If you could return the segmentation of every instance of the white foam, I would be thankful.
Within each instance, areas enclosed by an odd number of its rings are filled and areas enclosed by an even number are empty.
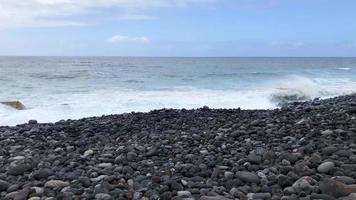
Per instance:
[[[256,109],[270,109],[276,107],[277,102],[271,101],[271,95],[281,92],[298,92],[305,95],[309,98],[323,97],[324,98],[356,92],[356,83],[346,79],[313,79],[297,76],[291,76],[271,82],[255,88],[249,88],[245,90],[213,90],[190,88],[173,88],[170,90],[148,91],[126,90],[116,90],[112,89],[102,90],[94,90],[87,93],[54,94],[50,95],[46,94],[35,94],[19,100],[29,109],[21,111],[18,111],[4,105],[0,105],[0,125],[14,125],[27,122],[31,119],[35,119],[41,122],[55,122],[64,119],[77,119],[85,117],[97,116],[111,114],[117,114],[134,111],[143,112],[163,108],[185,108],[189,109],[207,106],[211,108],[229,108]]]

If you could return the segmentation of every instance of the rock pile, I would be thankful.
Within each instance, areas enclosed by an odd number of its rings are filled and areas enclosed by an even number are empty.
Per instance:
[[[289,104],[281,109],[269,110],[212,109],[206,107],[194,110],[179,110],[165,109],[152,111],[148,113],[135,113],[62,121],[52,124],[39,124],[35,121],[13,127],[0,127],[0,199],[29,199],[33,200],[74,199],[91,199],[106,200],[115,199],[210,200],[248,199],[271,200],[287,200],[338,199],[345,200],[356,199],[356,94],[331,99]]]

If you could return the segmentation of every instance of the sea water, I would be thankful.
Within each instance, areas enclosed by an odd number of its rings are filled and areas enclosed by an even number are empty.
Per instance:
[[[132,112],[143,112],[163,108],[185,108],[189,109],[207,106],[211,108],[273,109],[277,107],[286,101],[294,101],[308,100],[319,97],[326,98],[356,92],[356,58],[155,58],[133,57],[0,57],[0,101],[20,101],[26,106],[27,110],[16,110],[10,107],[0,104],[0,125],[14,125],[26,122],[32,118],[41,122],[54,122],[64,119],[76,119],[85,117]]]

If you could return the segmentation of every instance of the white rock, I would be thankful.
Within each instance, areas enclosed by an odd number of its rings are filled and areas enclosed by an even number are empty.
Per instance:
[[[94,151],[90,149],[86,151],[85,151],[83,155],[85,157],[86,157],[93,154],[94,152]]]

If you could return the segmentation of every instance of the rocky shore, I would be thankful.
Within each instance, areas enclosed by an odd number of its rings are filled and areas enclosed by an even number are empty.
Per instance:
[[[272,200],[322,199],[327,200],[338,199],[347,200],[356,199],[356,94],[329,99],[290,104],[280,109],[270,110],[210,109],[206,107],[195,110],[158,110],[147,113],[135,113],[62,121],[51,124],[39,124],[35,121],[13,127],[0,127],[0,199],[30,200],[77,199],[85,199],[112,200],[116,199],[209,200],[247,199]]]

